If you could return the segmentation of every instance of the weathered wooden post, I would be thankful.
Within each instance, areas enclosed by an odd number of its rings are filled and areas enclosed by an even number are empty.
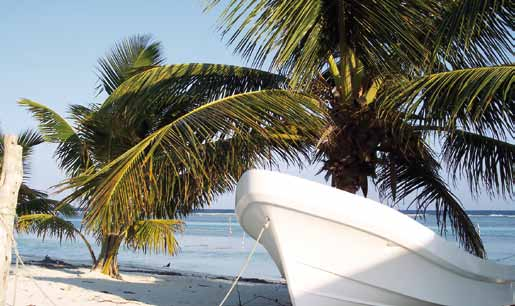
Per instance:
[[[4,306],[6,297],[7,283],[11,261],[12,243],[11,238],[13,234],[13,230],[18,194],[23,178],[22,147],[18,145],[16,136],[10,135],[4,136],[4,149],[3,164],[1,169],[0,182],[0,306]]]

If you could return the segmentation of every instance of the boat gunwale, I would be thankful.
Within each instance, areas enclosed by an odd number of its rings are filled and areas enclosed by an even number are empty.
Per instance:
[[[278,195],[265,192],[259,192],[248,190],[244,196],[239,196],[237,190],[236,203],[236,214],[241,225],[247,232],[247,227],[242,220],[247,209],[252,204],[263,204],[300,213],[345,226],[358,230],[392,243],[442,268],[450,271],[467,278],[490,283],[503,284],[512,283],[515,279],[515,270],[511,266],[490,262],[470,254],[459,248],[455,245],[441,237],[425,226],[410,218],[414,222],[412,226],[418,226],[422,230],[431,232],[436,245],[456,249],[452,252],[458,251],[462,254],[456,254],[471,260],[473,265],[482,270],[481,272],[487,272],[487,275],[471,270],[467,269],[456,264],[453,258],[442,256],[430,250],[422,243],[417,243],[413,240],[402,242],[392,237],[388,237],[388,233],[382,234],[370,231],[363,227],[336,219],[330,216],[325,216],[319,212],[308,211],[299,209],[292,206],[293,197],[278,196]],[[277,173],[261,170],[250,170],[243,175],[238,186],[238,190],[241,188],[240,183],[245,180],[253,173],[269,176]],[[281,176],[285,176],[290,179],[302,180],[325,188],[334,189],[330,187],[298,178],[281,174]],[[365,198],[361,198],[375,203],[382,207],[390,208],[382,204]],[[499,275],[498,271],[491,271],[492,269],[499,270],[504,273]],[[337,190],[340,193],[345,191]],[[510,274],[507,270],[512,270]],[[282,204],[278,205],[279,200]]]

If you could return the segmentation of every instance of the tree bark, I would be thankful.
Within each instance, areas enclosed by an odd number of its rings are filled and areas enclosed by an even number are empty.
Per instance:
[[[83,240],[87,247],[89,252],[92,259],[92,263],[93,267],[97,263],[94,251],[91,245],[84,235],[83,235],[81,231],[74,227],[74,229],[76,232],[81,238]]]
[[[101,250],[97,261],[93,268],[93,269],[109,276],[117,279],[121,279],[121,275],[119,273],[118,259],[117,257],[120,246],[123,240],[123,237],[119,235],[110,234],[103,237],[101,246]]]
[[[21,185],[23,177],[22,147],[18,145],[16,136],[6,135],[4,138],[4,152],[2,170],[0,177],[0,274],[0,306],[6,305],[5,299],[7,287],[7,283],[11,261],[12,243],[14,222],[19,189]]]

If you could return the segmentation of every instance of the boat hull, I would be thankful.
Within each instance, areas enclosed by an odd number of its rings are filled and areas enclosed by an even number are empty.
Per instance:
[[[268,251],[286,280],[293,305],[298,306],[318,305],[323,306],[360,306],[364,305],[391,306],[465,305],[472,306],[490,306],[510,305],[513,301],[511,274],[502,272],[504,268],[473,257],[445,241],[438,241],[436,249],[451,248],[450,255],[463,257],[457,262],[447,262],[445,256],[433,256],[435,245],[431,242],[441,238],[408,217],[396,212],[383,214],[384,221],[380,216],[371,216],[374,212],[381,213],[388,208],[363,198],[316,184],[285,176],[263,171],[252,171],[243,176],[238,187],[236,210],[240,224],[254,239],[269,218],[269,226],[262,235],[261,243]],[[405,227],[398,232],[383,230],[382,226],[391,221],[390,227]],[[412,241],[398,241],[408,237],[417,242],[416,233],[422,233],[422,241],[417,244]],[[413,235],[401,234],[411,230]],[[369,206],[379,205],[381,209]],[[349,206],[343,211],[341,206]]]

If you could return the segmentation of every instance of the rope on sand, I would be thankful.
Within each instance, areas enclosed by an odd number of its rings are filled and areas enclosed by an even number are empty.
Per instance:
[[[15,253],[16,263],[14,273],[14,283],[13,302],[12,306],[15,306],[16,301],[17,289],[17,285],[18,265],[19,262],[23,268],[27,268],[26,267],[19,253],[17,243],[12,232],[6,231],[10,237],[7,238],[11,239],[13,247]],[[39,285],[30,273],[25,269],[26,275],[33,282],[36,287],[49,302],[54,306],[58,306],[45,292]],[[9,228],[6,223],[1,214],[0,217],[0,221],[7,230]]]
[[[233,282],[229,290],[223,299],[218,306],[223,306],[236,286],[239,280],[244,272],[248,266],[252,257],[254,254],[265,230],[269,227],[270,219],[267,217],[265,222],[262,227],[260,231],[253,247],[251,251],[248,256],[246,261],[240,270],[236,278]]]

